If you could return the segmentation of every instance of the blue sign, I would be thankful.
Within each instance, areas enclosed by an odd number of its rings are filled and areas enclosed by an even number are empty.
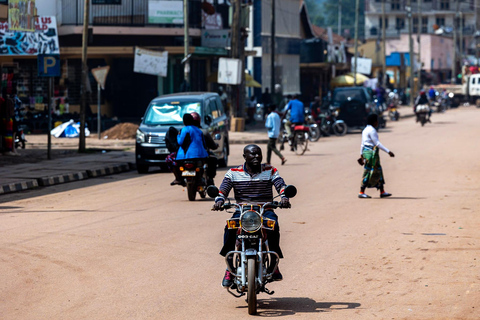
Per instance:
[[[60,68],[61,63],[60,60],[60,56],[58,55],[44,54],[40,54],[37,56],[38,68],[38,76],[43,77],[58,77],[61,75]]]

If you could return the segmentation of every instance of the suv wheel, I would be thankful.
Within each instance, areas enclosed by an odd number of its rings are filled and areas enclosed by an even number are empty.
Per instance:
[[[136,166],[137,167],[137,171],[139,174],[143,174],[148,173],[149,169],[149,166],[145,165],[141,165],[137,163]]]
[[[219,159],[218,163],[219,167],[227,167],[228,163],[228,146],[225,142],[223,149],[223,158],[221,159]]]

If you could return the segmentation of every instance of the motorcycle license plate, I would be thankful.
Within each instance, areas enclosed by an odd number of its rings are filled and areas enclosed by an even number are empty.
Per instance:
[[[182,174],[182,176],[195,176],[196,174],[196,172],[194,171],[183,171]]]
[[[167,148],[155,148],[155,154],[169,154],[169,152]]]

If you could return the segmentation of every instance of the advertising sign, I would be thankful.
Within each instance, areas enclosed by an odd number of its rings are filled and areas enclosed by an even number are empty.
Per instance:
[[[161,24],[183,24],[183,1],[173,0],[148,0],[148,23]]]
[[[368,75],[371,73],[372,63],[372,59],[363,58],[357,57],[357,73],[361,73],[367,75]],[[353,72],[355,64],[355,59],[353,56],[351,59],[352,72]]]
[[[0,22],[0,55],[27,55],[50,54],[60,54],[56,20],[55,16],[40,16],[35,18],[35,32],[29,32],[13,31],[9,30],[7,22]]]
[[[168,59],[168,51],[160,52],[147,50],[136,47],[135,51],[134,62],[134,72],[149,74],[159,76],[166,77],[167,73]]]
[[[219,59],[218,74],[218,83],[234,85],[237,85],[241,83],[242,69],[242,64],[239,59],[221,58]]]
[[[8,7],[8,20],[9,30],[16,31],[35,32],[35,19],[36,13],[35,0],[9,0]]]
[[[224,48],[230,46],[231,40],[231,31],[228,29],[224,30],[202,30],[201,39],[201,43],[202,47],[209,47]]]

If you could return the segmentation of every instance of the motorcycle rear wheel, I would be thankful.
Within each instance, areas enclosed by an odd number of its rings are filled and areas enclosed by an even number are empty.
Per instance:
[[[247,266],[247,275],[248,289],[247,293],[248,309],[248,314],[251,315],[255,315],[257,312],[257,307],[256,284],[256,261],[255,257],[252,257],[248,259]]]
[[[294,138],[293,145],[294,143],[294,150],[297,155],[302,155],[306,152],[308,144],[308,137],[307,139],[308,133],[302,132],[296,132]]]
[[[187,190],[188,200],[191,201],[195,201],[197,189],[195,184],[192,180],[192,182],[187,182]]]

